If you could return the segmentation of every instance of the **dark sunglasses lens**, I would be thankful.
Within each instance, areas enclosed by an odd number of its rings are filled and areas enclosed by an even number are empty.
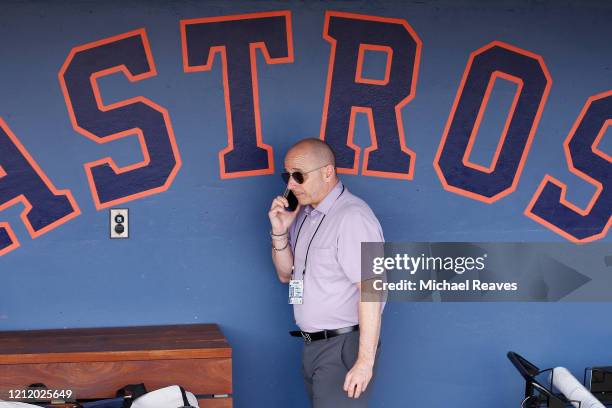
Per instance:
[[[290,177],[294,177],[293,178],[298,184],[302,184],[304,181],[304,176],[302,173],[298,172],[292,173],[284,172],[280,174],[282,178],[285,183],[288,184],[289,180]]]
[[[302,184],[304,182],[304,178],[303,174],[299,172],[296,172],[292,174],[292,175],[294,179],[298,184]]]

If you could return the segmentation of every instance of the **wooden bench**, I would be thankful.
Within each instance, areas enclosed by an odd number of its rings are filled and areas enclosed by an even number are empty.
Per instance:
[[[170,385],[180,385],[197,395],[200,408],[232,408],[232,349],[216,324],[186,325],[42,330],[0,332],[0,392],[5,393],[11,389],[23,389],[34,383],[43,383],[50,389],[72,389],[77,399],[93,399],[114,397],[116,390],[128,384],[144,383],[149,391]],[[0,395],[0,399],[7,399],[7,395]]]

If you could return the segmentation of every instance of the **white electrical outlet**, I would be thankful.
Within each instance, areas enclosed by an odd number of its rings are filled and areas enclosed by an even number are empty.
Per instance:
[[[128,209],[110,209],[110,238],[115,239],[122,239],[129,238],[129,220],[128,216],[129,212]]]

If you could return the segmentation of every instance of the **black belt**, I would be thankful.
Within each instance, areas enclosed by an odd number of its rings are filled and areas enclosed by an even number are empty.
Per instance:
[[[331,330],[326,330],[315,332],[310,333],[301,331],[289,331],[290,335],[294,337],[302,337],[306,343],[310,343],[310,342],[329,338],[359,330],[359,325],[352,326]]]

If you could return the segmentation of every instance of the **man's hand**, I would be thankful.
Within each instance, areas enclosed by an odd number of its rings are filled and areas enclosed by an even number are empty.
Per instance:
[[[348,397],[357,399],[366,389],[373,375],[373,364],[358,359],[345,378],[344,387],[344,391],[347,391]]]
[[[286,211],[285,207],[288,206],[288,200],[281,196],[277,196],[272,202],[270,209],[268,213],[271,225],[272,239],[272,247],[271,252],[272,260],[276,270],[279,280],[283,283],[289,283],[292,275],[293,263],[293,254],[291,248],[289,248],[289,242],[288,229],[296,217],[300,207],[298,206],[294,212]]]
[[[268,213],[273,233],[278,234],[285,234],[298,213],[300,206],[298,205],[295,211],[291,212],[285,209],[289,204],[287,198],[278,195],[272,202],[271,207]]]

